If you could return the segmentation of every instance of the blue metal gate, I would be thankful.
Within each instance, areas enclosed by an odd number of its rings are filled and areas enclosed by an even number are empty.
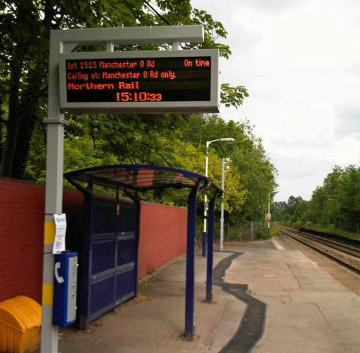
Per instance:
[[[88,230],[83,240],[81,266],[80,313],[80,328],[87,329],[90,322],[122,302],[137,295],[138,231],[138,205],[130,202],[122,202],[112,199],[99,198],[93,195],[86,195],[85,202],[88,218]]]

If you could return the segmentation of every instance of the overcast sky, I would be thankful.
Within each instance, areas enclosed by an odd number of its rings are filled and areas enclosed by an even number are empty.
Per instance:
[[[206,10],[217,20],[222,22],[228,32],[226,43],[230,44],[233,54],[229,60],[222,59],[220,66],[220,82],[227,82],[233,85],[245,85],[251,95],[238,110],[222,107],[221,116],[226,119],[241,120],[247,117],[255,127],[255,134],[260,137],[271,160],[278,170],[278,194],[274,200],[287,200],[290,195],[299,196],[310,200],[313,191],[323,180],[335,165],[346,166],[350,164],[359,165],[360,159],[360,0],[192,0],[193,7]]]

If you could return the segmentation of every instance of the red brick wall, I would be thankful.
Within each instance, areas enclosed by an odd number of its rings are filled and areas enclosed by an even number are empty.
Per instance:
[[[43,232],[44,222],[44,186],[26,182],[0,178],[0,301],[20,294],[29,296],[40,302],[41,298],[42,268]],[[173,258],[184,253],[186,248],[186,209],[148,203],[142,203],[140,231],[139,258],[139,276],[141,277],[169,261]],[[67,212],[81,209],[83,200],[82,193],[72,190],[64,190],[64,208]]]
[[[44,192],[43,188],[33,184],[4,179],[0,179],[0,300],[6,299],[20,294],[24,294],[40,301],[41,297],[43,232],[44,226],[43,220],[44,216]]]
[[[186,238],[187,216],[186,209],[182,208],[168,206],[157,204],[143,202],[141,205],[141,217],[139,247],[139,277],[146,275],[172,259],[186,252]]]
[[[20,294],[29,296],[41,303],[42,265],[43,240],[44,222],[44,186],[26,182],[10,179],[0,178],[0,301]],[[82,206],[83,198],[82,194],[76,191],[70,190],[65,190],[64,195],[64,203],[70,206],[69,208]]]

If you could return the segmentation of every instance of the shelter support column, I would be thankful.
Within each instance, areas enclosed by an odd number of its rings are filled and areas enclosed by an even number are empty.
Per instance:
[[[217,193],[215,193],[211,200],[209,204],[208,217],[208,223],[207,246],[207,266],[206,289],[206,301],[211,303],[213,294],[212,293],[213,271],[213,252],[214,230],[214,209]]]
[[[185,307],[185,326],[184,337],[192,337],[194,333],[194,276],[195,254],[196,221],[196,212],[197,204],[196,200],[199,186],[198,185],[192,189],[188,197],[188,204],[187,227],[187,243],[186,266],[186,284]]]
[[[135,232],[136,246],[137,255],[136,260],[135,267],[135,285],[134,283],[135,289],[135,297],[139,296],[138,295],[138,287],[137,282],[138,284],[139,268],[139,253],[140,233],[140,223],[141,207],[141,203],[139,199],[135,198],[133,198],[136,208],[136,228]]]
[[[84,203],[87,216],[86,221],[85,233],[82,240],[82,252],[80,268],[81,272],[81,279],[80,283],[81,287],[80,292],[82,295],[80,300],[79,315],[79,320],[78,327],[82,330],[88,330],[90,325],[90,320],[88,320],[89,314],[89,304],[90,306],[89,297],[89,280],[90,268],[91,246],[90,242],[91,242],[93,232],[94,216],[93,207],[93,203],[92,184],[89,184],[88,188],[89,192],[84,193]]]

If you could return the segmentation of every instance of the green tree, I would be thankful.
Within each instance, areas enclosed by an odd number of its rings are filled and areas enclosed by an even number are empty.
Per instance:
[[[356,167],[353,165],[349,165],[344,171],[342,175],[341,181],[338,194],[338,203],[339,207],[338,209],[339,215],[337,218],[338,222],[336,226],[356,232],[360,230],[360,167]]]
[[[229,46],[221,43],[211,36],[214,32],[219,39],[225,38],[227,34],[222,24],[214,20],[210,14],[192,8],[190,0],[181,1],[173,0],[156,0],[155,5],[160,9],[161,15],[148,1],[140,0],[93,0],[90,7],[88,0],[0,0],[0,73],[0,103],[6,107],[5,112],[0,118],[0,167],[2,176],[22,178],[28,158],[32,136],[37,124],[40,124],[46,113],[46,101],[49,35],[50,29],[62,29],[91,27],[144,26],[184,24],[203,24],[205,29],[205,39],[204,43],[186,46],[190,48],[218,48],[221,56],[228,57],[231,53]],[[224,96],[226,100],[238,105],[245,90],[241,87],[232,90],[228,89]],[[147,48],[152,49],[158,49],[157,45],[120,47],[127,50]]]
[[[245,202],[238,214],[234,213],[233,217],[244,220],[254,220],[259,218],[259,212],[265,209],[269,193],[276,188],[276,184],[275,180],[276,170],[266,155],[260,139],[255,136],[253,132],[253,128],[248,121],[242,122],[235,122],[231,120],[226,122],[218,116],[214,115],[209,115],[204,118],[200,116],[191,116],[189,123],[184,130],[183,139],[187,139],[200,149],[205,152],[206,141],[214,140],[223,137],[231,137],[235,139],[235,143],[229,145],[220,143],[216,143],[212,144],[210,149],[215,151],[221,157],[230,157],[232,161],[232,168],[235,168],[239,176],[240,182],[245,193]]]
[[[221,56],[228,58],[231,54],[230,47],[221,41],[228,35],[222,24],[205,12],[192,8],[190,0],[157,0],[151,3],[143,0],[93,0],[90,7],[87,0],[0,0],[0,73],[0,164],[2,175],[43,181],[45,176],[45,128],[42,122],[47,113],[46,93],[47,89],[48,45],[49,31],[55,29],[94,27],[171,25],[184,24],[203,24],[205,32],[204,43],[183,45],[184,49],[201,48],[218,48]],[[210,153],[210,175],[219,186],[221,181],[221,158],[228,157],[232,159],[230,171],[226,175],[225,209],[233,219],[256,219],[261,205],[266,203],[268,193],[274,189],[276,171],[266,154],[261,142],[253,133],[253,127],[247,122],[225,122],[220,116],[195,114],[190,115],[172,114],[148,116],[131,114],[125,115],[100,114],[78,116],[69,114],[65,117],[69,122],[65,131],[65,171],[96,165],[120,163],[149,163],[166,165],[204,173],[205,142],[222,137],[234,137],[236,141],[233,145],[213,144]],[[244,86],[231,86],[225,83],[221,87],[221,103],[227,106],[239,107],[248,94]],[[180,203],[187,199],[183,195],[166,193],[152,195],[148,198]],[[119,46],[118,50],[160,49],[157,45]],[[100,48],[89,48],[94,51]]]
[[[294,225],[294,224],[301,225],[306,221],[310,221],[315,227],[319,227],[327,230],[334,229],[346,230],[356,232],[360,230],[360,168],[353,165],[351,165],[343,169],[337,166],[324,178],[323,185],[319,186],[314,190],[311,200],[307,202],[300,197],[291,196],[286,204],[278,207],[279,216],[282,222]]]
[[[3,176],[22,178],[29,151],[29,147],[34,127],[37,121],[41,120],[43,111],[42,107],[45,103],[47,84],[48,52],[49,32],[52,29],[92,26],[136,25],[138,20],[142,20],[141,1],[128,1],[126,6],[117,6],[119,1],[93,1],[91,6],[84,0],[75,1],[71,0],[19,0],[7,1],[1,0],[0,5],[0,43],[1,53],[0,57],[2,65],[1,88],[2,100],[8,107],[8,112],[6,120],[6,133],[1,162]],[[112,17],[103,15],[108,10]]]
[[[284,201],[276,201],[272,203],[272,211],[271,209],[272,217],[272,221],[275,222],[280,222],[284,221],[286,211],[287,207],[287,203]]]

